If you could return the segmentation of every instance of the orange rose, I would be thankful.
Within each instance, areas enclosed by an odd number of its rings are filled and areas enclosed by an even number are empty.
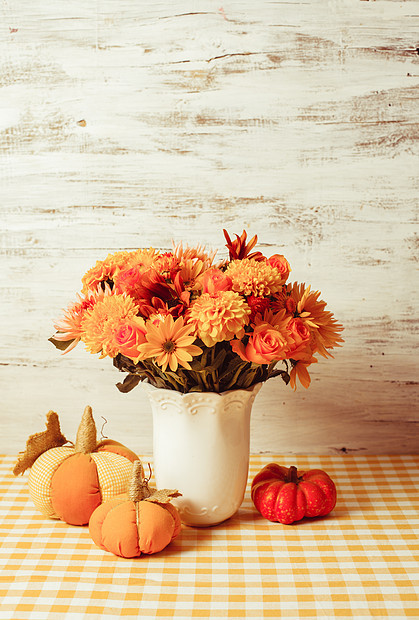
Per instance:
[[[137,362],[140,358],[139,345],[146,341],[146,330],[144,320],[140,317],[134,317],[129,320],[125,321],[119,325],[113,334],[113,338],[115,346],[121,354]]]
[[[291,338],[291,341],[287,349],[287,357],[297,360],[298,359],[312,362],[312,349],[311,345],[312,337],[310,331],[300,318],[291,318],[287,325],[287,330]]]
[[[272,326],[266,323],[261,323],[255,327],[254,331],[250,336],[246,346],[242,341],[236,340],[231,341],[231,345],[234,352],[238,354],[243,361],[252,362],[258,364],[268,364],[273,361],[277,361],[285,358],[285,353],[287,346],[287,341],[281,333]]]
[[[126,292],[129,294],[139,284],[141,277],[141,269],[137,266],[122,270],[114,276],[115,290],[120,293]]]
[[[282,283],[284,284],[288,278],[289,274],[291,270],[290,266],[288,262],[283,255],[274,254],[267,260],[267,264],[275,268],[279,271],[282,276]]]
[[[212,295],[218,292],[223,291],[231,290],[232,286],[232,282],[231,278],[218,269],[214,268],[208,270],[202,275],[200,279],[203,287],[202,292],[204,293],[208,293]]]

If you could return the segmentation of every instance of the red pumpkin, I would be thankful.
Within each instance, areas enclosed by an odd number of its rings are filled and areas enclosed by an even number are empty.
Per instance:
[[[272,462],[265,467],[254,477],[251,488],[251,497],[256,508],[267,520],[289,524],[307,517],[325,516],[332,511],[336,503],[336,488],[332,480],[327,473],[319,469],[315,469],[305,472],[298,472],[296,467],[287,468]]]

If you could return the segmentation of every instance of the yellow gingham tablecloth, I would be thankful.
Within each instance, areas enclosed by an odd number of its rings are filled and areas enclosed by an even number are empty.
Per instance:
[[[0,571],[1,577],[0,618],[26,620],[134,617],[147,618],[380,618],[419,618],[419,543],[418,456],[354,456],[299,457],[251,456],[249,480],[266,464],[274,461],[287,466],[294,464],[300,469],[324,468],[335,481],[338,492],[337,507],[328,517],[303,521],[290,526],[269,522],[256,512],[250,500],[249,486],[242,506],[236,515],[219,526],[203,529],[184,527],[179,537],[160,553],[131,560],[119,558],[96,547],[89,537],[88,529],[46,519],[36,512],[28,496],[26,474],[16,479],[11,472],[16,457],[2,457],[0,469],[2,489],[0,507]]]

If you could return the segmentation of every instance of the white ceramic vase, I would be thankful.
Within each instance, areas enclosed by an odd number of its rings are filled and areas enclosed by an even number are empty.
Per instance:
[[[243,501],[248,476],[250,433],[250,417],[253,402],[263,383],[257,384],[246,390],[240,389],[222,393],[200,392],[182,393],[166,389],[158,389],[145,382],[141,384],[150,398],[153,417],[153,454],[155,479],[158,488],[178,489],[182,496],[173,501],[179,511],[181,519],[187,525],[202,527],[215,525],[231,517],[238,509]]]

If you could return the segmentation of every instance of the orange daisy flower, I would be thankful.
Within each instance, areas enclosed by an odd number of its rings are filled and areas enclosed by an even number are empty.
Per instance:
[[[175,321],[169,313],[158,322],[154,321],[148,321],[146,327],[147,331],[145,336],[147,341],[139,346],[139,351],[143,359],[151,357],[155,358],[155,363],[162,367],[162,372],[166,371],[167,365],[174,373],[179,365],[187,369],[191,369],[189,362],[197,355],[202,354],[202,349],[194,344],[195,338],[193,334],[194,329],[192,325],[185,325],[183,317],[180,317]]]

